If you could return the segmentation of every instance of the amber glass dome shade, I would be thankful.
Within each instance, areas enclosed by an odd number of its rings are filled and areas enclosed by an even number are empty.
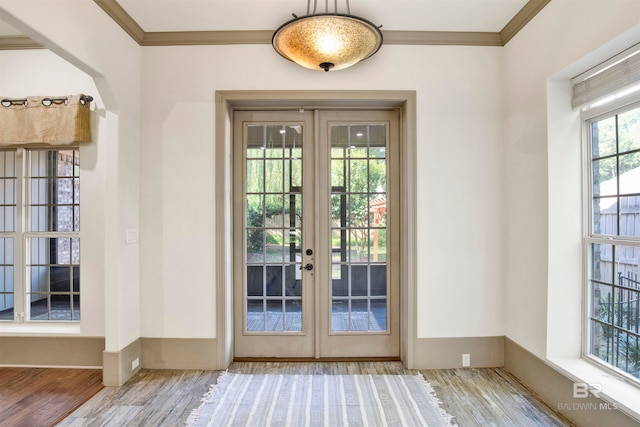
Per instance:
[[[309,69],[326,71],[343,69],[351,66],[375,54],[379,49],[383,40],[382,34],[378,27],[366,20],[352,15],[332,13],[322,13],[296,18],[282,25],[273,35],[272,42],[274,49],[283,57]]]

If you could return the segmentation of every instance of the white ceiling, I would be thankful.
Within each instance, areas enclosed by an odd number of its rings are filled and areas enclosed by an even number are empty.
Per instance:
[[[7,23],[1,20],[0,21],[0,37],[15,36],[20,36],[21,32]]]
[[[301,16],[306,14],[307,4],[306,0],[117,0],[120,4],[145,32],[184,31],[273,30],[292,18],[291,13]],[[350,13],[366,19],[377,25],[382,25],[383,30],[478,32],[499,32],[526,4],[528,0],[350,0]],[[20,35],[16,29],[0,21],[0,36]],[[338,13],[346,13],[346,0],[338,0]],[[325,12],[325,0],[318,0],[318,12]],[[330,11],[333,12],[333,0],[329,0]]]
[[[119,0],[120,4],[146,32],[169,31],[248,30],[273,30],[292,18],[291,13],[301,16],[306,14],[307,4],[306,0]],[[527,2],[527,0],[351,0],[350,5],[351,14],[367,19],[377,25],[383,25],[383,30],[499,32]],[[338,13],[346,13],[346,0],[338,0]],[[325,0],[318,0],[318,12],[325,12]],[[329,0],[329,11],[333,13],[334,1]]]

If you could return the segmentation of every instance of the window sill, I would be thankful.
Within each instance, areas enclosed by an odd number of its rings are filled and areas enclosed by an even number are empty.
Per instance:
[[[8,336],[15,335],[43,336],[60,335],[77,335],[81,333],[80,323],[42,323],[33,323],[13,324],[15,323],[0,324],[0,335]]]
[[[620,410],[636,420],[640,421],[640,388],[634,384],[632,384],[625,379],[594,364],[582,358],[549,358],[548,361],[551,367],[557,370],[575,382],[581,382],[591,384],[598,384],[602,386],[602,390],[598,394],[604,401],[616,406]]]

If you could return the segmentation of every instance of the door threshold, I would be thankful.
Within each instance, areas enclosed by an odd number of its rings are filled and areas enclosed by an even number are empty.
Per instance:
[[[324,358],[304,357],[263,357],[265,358],[257,357],[237,357],[232,361],[241,363],[244,362],[251,362],[255,363],[260,362],[292,362],[307,363],[330,362],[401,362],[400,357],[328,357]]]

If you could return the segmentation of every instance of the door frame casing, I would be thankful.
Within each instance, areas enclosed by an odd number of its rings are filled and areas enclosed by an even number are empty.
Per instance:
[[[416,316],[417,310],[416,252],[417,246],[416,184],[417,158],[417,136],[416,91],[215,91],[215,210],[214,214],[216,235],[214,260],[216,269],[215,278],[216,336],[218,369],[226,369],[233,360],[234,343],[233,288],[233,167],[232,145],[233,115],[235,110],[284,109],[297,110],[301,108],[387,109],[396,107],[400,112],[400,233],[402,237],[400,248],[400,357],[407,369],[415,366],[414,350],[416,346],[417,334]]]

